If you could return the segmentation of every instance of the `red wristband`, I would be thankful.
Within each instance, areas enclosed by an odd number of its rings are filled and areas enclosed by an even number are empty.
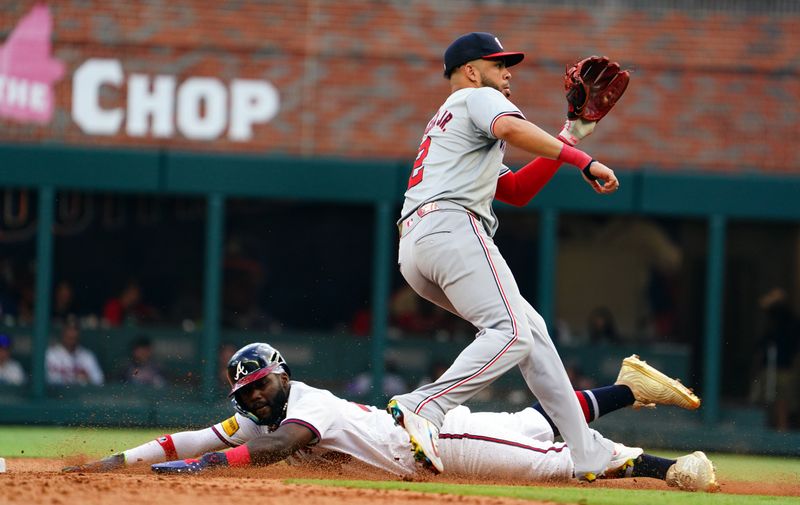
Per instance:
[[[229,466],[234,467],[249,466],[251,463],[250,451],[246,445],[242,445],[227,451],[225,453]]]
[[[167,461],[170,461],[179,459],[177,453],[172,436],[167,434],[155,440],[161,446],[164,451],[165,455]]]
[[[588,154],[565,143],[564,143],[559,154],[558,160],[568,163],[582,169],[588,166],[593,160]]]

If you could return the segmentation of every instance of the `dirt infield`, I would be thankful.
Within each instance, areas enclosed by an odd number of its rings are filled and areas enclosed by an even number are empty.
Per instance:
[[[347,479],[387,480],[387,475],[361,467],[338,469],[295,468],[280,464],[264,469],[232,469],[206,474],[200,477],[174,477],[153,475],[146,466],[105,474],[63,474],[58,471],[62,466],[79,462],[74,460],[20,459],[7,460],[8,472],[0,475],[0,503],[7,505],[59,505],[78,504],[87,505],[124,504],[167,505],[197,505],[199,498],[201,503],[228,503],[233,500],[250,502],[268,492],[270,504],[300,505],[311,502],[324,505],[379,505],[398,502],[427,503],[431,501],[431,494],[399,491],[369,490],[286,484],[282,480],[294,478]],[[722,482],[722,493],[755,494],[800,497],[800,481],[782,483]],[[436,500],[439,504],[482,505],[498,505],[523,502],[529,504],[536,502],[501,498],[437,495]],[[598,482],[590,485],[626,489],[645,489],[672,490],[661,481],[638,478]],[[510,484],[507,482],[477,482],[439,475],[431,480],[439,482],[471,484]]]

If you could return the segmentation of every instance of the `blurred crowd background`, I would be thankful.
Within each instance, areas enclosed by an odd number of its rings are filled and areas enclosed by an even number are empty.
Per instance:
[[[628,211],[591,204],[558,209],[552,258],[543,257],[542,230],[554,222],[541,205],[519,210],[498,206],[501,225],[496,240],[533,306],[548,306],[548,323],[577,389],[612,382],[621,358],[633,352],[653,359],[703,392],[710,310],[719,310],[720,396],[723,408],[767,431],[800,431],[800,213],[791,199],[729,188],[794,187],[800,166],[795,140],[799,126],[800,6],[794,2],[726,0],[648,2],[504,1],[219,1],[0,1],[0,36],[6,58],[0,68],[0,186],[0,400],[8,404],[30,394],[35,359],[44,359],[46,395],[72,401],[80,413],[92,407],[81,391],[113,390],[119,401],[144,388],[168,395],[196,388],[209,368],[203,346],[214,345],[217,392],[225,391],[223,364],[246,341],[273,341],[308,382],[320,383],[352,398],[370,400],[405,390],[438,375],[475,332],[468,324],[420,299],[407,287],[393,263],[397,238],[392,229],[388,256],[375,256],[380,207],[346,196],[331,198],[314,175],[351,163],[409,166],[425,124],[449,91],[440,71],[442,51],[453,38],[471,30],[497,33],[507,49],[526,52],[526,61],[513,69],[514,100],[532,121],[555,134],[565,113],[561,76],[566,64],[593,53],[606,54],[634,70],[629,91],[583,147],[634,182],[653,172],[676,181],[661,212],[639,212],[647,192],[635,192]],[[252,179],[253,190],[226,197],[220,250],[219,320],[212,340],[207,339],[208,192],[151,191],[93,182],[75,161],[59,166],[63,151],[76,159],[113,159],[113,153],[155,153],[154,159],[187,152],[210,161],[226,177],[239,178],[225,163],[232,156],[246,156],[250,167],[280,157],[282,170],[301,187],[282,197],[266,177]],[[47,353],[36,357],[35,323],[43,182],[54,188]],[[714,308],[708,298],[711,212],[686,213],[700,202],[727,208],[722,291]],[[516,408],[533,402],[518,377],[502,381],[476,401]],[[373,387],[375,314],[386,319],[380,389]],[[48,107],[32,100],[36,81],[52,87],[50,117],[25,116],[23,105]],[[55,69],[47,79],[24,65],[37,57]],[[595,196],[561,193],[562,183],[549,198],[581,202]],[[388,203],[391,223],[400,212],[400,186]],[[517,168],[529,158],[512,148],[505,163]],[[379,272],[388,272],[384,297],[374,295]],[[49,153],[31,166],[24,161],[39,152]],[[693,177],[712,182],[698,193]],[[198,167],[197,185],[204,188],[206,173]],[[111,175],[119,168],[110,162],[100,168]],[[577,176],[564,183],[585,190]],[[244,105],[235,102],[248,89]]]

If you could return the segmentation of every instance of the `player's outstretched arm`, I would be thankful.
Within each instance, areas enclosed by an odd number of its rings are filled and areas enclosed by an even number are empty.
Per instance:
[[[217,450],[227,447],[215,433],[214,428],[210,427],[201,430],[181,432],[169,435],[165,435],[149,442],[99,460],[77,465],[64,467],[61,471],[67,473],[82,472],[87,473],[106,472],[134,464],[149,464],[194,456],[209,451]]]
[[[613,171],[608,167],[593,159],[587,154],[553,137],[529,121],[509,115],[498,118],[494,123],[493,132],[496,137],[505,141],[534,155],[568,163],[578,167],[587,183],[598,193],[603,194],[612,193],[618,189],[619,183]]]
[[[152,470],[157,473],[178,474],[191,474],[217,467],[237,467],[254,465],[261,466],[266,466],[285,459],[301,448],[311,443],[315,437],[314,433],[308,428],[299,424],[290,423],[283,425],[273,432],[254,438],[242,446],[223,452],[211,452],[204,454],[198,459],[189,459],[165,462],[152,465]]]

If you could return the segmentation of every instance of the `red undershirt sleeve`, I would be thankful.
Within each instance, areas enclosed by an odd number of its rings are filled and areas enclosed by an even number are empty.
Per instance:
[[[509,172],[499,177],[496,190],[495,198],[505,203],[517,206],[524,206],[548,183],[561,165],[562,161],[539,157],[527,164],[516,172]]]

